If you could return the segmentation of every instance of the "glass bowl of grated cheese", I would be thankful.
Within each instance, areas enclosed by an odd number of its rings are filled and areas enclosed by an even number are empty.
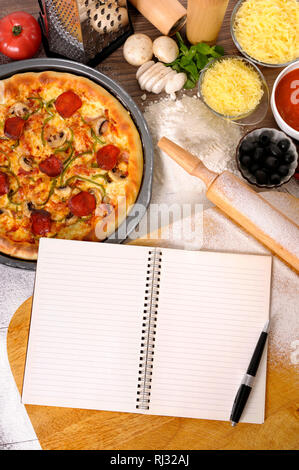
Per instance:
[[[198,86],[198,95],[206,106],[215,114],[221,118],[235,122],[236,124],[245,126],[257,124],[263,120],[267,112],[269,105],[269,90],[265,78],[259,69],[249,60],[239,56],[223,56],[208,63],[201,73]]]
[[[230,27],[231,36],[235,45],[242,55],[260,66],[271,67],[283,67],[292,63],[298,59],[299,55],[299,44],[298,40],[299,28],[298,20],[299,10],[299,2],[296,0],[239,0],[235,6],[231,16]]]

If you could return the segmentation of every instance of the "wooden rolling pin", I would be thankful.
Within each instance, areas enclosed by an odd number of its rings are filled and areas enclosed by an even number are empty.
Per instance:
[[[199,178],[206,184],[207,188],[206,196],[211,201],[233,220],[245,229],[253,236],[297,271],[299,273],[299,226],[293,222],[268,202],[236,176],[228,171],[218,174],[206,168],[202,162],[196,157],[165,137],[158,142],[158,146],[181,166],[190,174]]]

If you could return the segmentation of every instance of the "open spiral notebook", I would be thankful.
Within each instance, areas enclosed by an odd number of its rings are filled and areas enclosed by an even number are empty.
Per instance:
[[[228,420],[235,395],[249,362],[262,328],[269,316],[271,257],[265,256],[202,252],[49,239],[41,239],[40,243],[22,395],[22,403],[29,404],[128,412],[221,420]],[[266,372],[266,349],[259,368],[255,385],[242,418],[246,422],[262,423],[264,419]]]

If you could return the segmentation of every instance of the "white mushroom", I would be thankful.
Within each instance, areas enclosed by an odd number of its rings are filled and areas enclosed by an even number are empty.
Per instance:
[[[126,61],[130,64],[134,66],[140,66],[146,62],[150,61],[153,55],[153,47],[152,40],[145,34],[138,33],[130,36],[126,41],[124,45],[123,52],[124,57]]]
[[[47,142],[51,148],[57,148],[63,146],[63,145],[66,141],[69,135],[69,134],[68,130],[62,130],[64,129],[58,130],[52,126],[48,126],[50,127],[46,127],[44,133],[44,137]]]
[[[151,66],[155,64],[155,62],[153,61],[150,61],[146,62],[139,67],[136,73],[136,79],[138,80],[140,76],[148,70]]]
[[[24,171],[28,172],[32,170],[32,167],[33,159],[29,157],[23,156],[22,155],[19,159],[19,164]]]
[[[164,63],[170,63],[174,61],[178,57],[179,53],[179,49],[177,44],[175,40],[167,36],[161,36],[154,40],[153,45],[153,53],[158,60]]]
[[[98,188],[93,188],[89,190],[89,193],[93,194],[96,200],[96,204],[98,205],[102,202],[103,196],[103,195],[100,189]]]
[[[104,116],[101,116],[94,121],[92,127],[96,135],[96,136],[100,137],[102,135],[108,130],[109,122]]]
[[[152,92],[153,90],[153,88],[157,83],[171,72],[171,70],[169,67],[163,66],[160,70],[148,79],[145,84],[145,87],[147,91]]]
[[[169,94],[171,94],[182,89],[187,80],[187,77],[185,73],[175,73],[177,74],[171,76],[167,82],[165,88],[165,92]]]
[[[158,94],[162,92],[165,88],[165,86],[167,82],[171,76],[176,75],[176,72],[169,67],[167,67],[168,71],[168,73],[155,83],[153,87],[152,88],[152,92],[156,94]]]
[[[69,226],[74,224],[78,221],[78,217],[74,215],[71,213],[69,213],[66,217],[65,222],[66,226]]]
[[[22,205],[22,212],[26,217],[30,218],[31,214],[34,209],[34,205],[30,202],[24,202]]]
[[[54,192],[59,198],[66,199],[71,195],[71,187],[69,186],[60,186],[55,188]]]
[[[127,175],[122,171],[118,169],[113,170],[115,171],[112,170],[108,172],[108,174],[112,181],[116,182],[116,183],[121,181],[127,177]]]
[[[9,108],[8,113],[12,116],[20,117],[21,118],[25,118],[29,113],[29,107],[25,104],[22,102],[17,102]]]
[[[159,63],[156,63],[151,67],[144,73],[140,76],[138,81],[141,89],[147,89],[146,86],[147,81],[154,76],[160,71],[165,68],[166,68],[162,63],[158,62]]]

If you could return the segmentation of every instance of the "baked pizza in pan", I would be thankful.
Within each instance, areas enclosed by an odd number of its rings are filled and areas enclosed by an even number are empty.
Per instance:
[[[104,88],[83,77],[59,72],[46,71],[39,73],[28,73],[18,74],[0,82],[0,252],[23,259],[36,259],[40,237],[52,237],[81,240],[100,241],[110,235],[124,219],[138,195],[143,173],[143,155],[139,134],[127,110]]]

